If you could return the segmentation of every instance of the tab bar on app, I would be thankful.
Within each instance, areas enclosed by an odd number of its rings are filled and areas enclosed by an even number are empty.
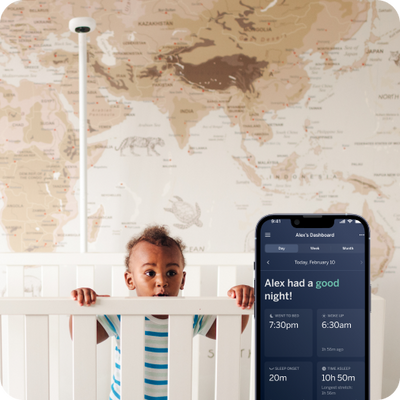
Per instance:
[[[364,245],[359,243],[354,244],[265,244],[265,253],[306,253],[310,254],[333,253],[346,253],[351,254],[364,252]]]

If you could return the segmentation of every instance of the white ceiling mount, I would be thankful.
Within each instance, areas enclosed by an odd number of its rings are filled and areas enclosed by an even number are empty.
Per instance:
[[[93,18],[89,17],[78,17],[70,20],[69,24],[69,28],[71,32],[78,33],[89,33],[93,31],[96,27],[96,22]]]

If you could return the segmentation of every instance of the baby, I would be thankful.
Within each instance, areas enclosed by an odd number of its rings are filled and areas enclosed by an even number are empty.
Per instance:
[[[170,237],[167,229],[162,226],[153,226],[145,229],[139,236],[133,238],[127,245],[128,254],[125,260],[125,281],[129,290],[136,290],[138,296],[178,296],[179,291],[184,288],[186,275],[183,251],[185,247],[181,240]],[[168,315],[146,315],[145,320],[145,398],[151,399],[156,398],[167,399],[168,349]],[[120,399],[120,315],[97,315],[97,343],[101,343],[109,337],[114,336],[116,340],[114,372],[110,395],[111,400]],[[193,322],[193,336],[200,334],[212,339],[216,339],[216,316],[206,315],[195,315]],[[237,305],[243,309],[252,307],[254,302],[254,289],[246,285],[233,286],[227,293],[229,297],[236,298]],[[79,288],[71,292],[72,299],[78,301],[79,306],[95,304],[97,296],[104,297],[96,294],[94,290],[87,288]],[[249,319],[249,315],[242,315],[242,333],[245,328]],[[72,339],[72,315],[69,323],[70,333]]]

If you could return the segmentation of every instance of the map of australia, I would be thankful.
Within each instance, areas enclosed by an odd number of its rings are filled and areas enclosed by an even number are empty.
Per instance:
[[[20,1],[8,7],[0,20],[0,118],[2,129],[0,147],[0,246],[8,251],[29,252],[79,251],[78,201],[79,197],[79,106],[78,37],[67,29],[70,18],[89,15],[97,21],[96,30],[88,35],[87,57],[88,219],[90,251],[122,251],[130,237],[151,222],[165,224],[184,239],[190,251],[227,252],[253,251],[253,234],[256,223],[265,214],[279,212],[347,212],[363,215],[370,224],[373,241],[371,278],[376,282],[391,270],[400,217],[395,211],[399,175],[394,167],[399,144],[399,116],[393,100],[399,99],[399,28],[393,8],[374,1],[243,0],[235,1],[122,1],[83,2],[61,1]],[[220,240],[230,232],[230,240]]]

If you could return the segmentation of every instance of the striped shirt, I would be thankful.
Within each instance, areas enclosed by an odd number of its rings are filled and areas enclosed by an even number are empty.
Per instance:
[[[167,400],[168,368],[168,319],[160,319],[149,315],[145,317],[145,377],[144,400]],[[116,343],[114,361],[113,381],[111,385],[110,400],[120,400],[120,394],[120,323],[121,319],[120,315],[97,315],[97,319],[105,329],[109,337],[115,337]],[[195,315],[193,321],[193,337],[197,334],[206,335],[215,320],[216,316],[211,316]]]

